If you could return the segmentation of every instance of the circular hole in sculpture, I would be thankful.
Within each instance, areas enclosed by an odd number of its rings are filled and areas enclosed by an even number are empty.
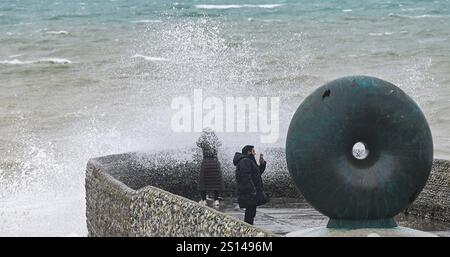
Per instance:
[[[369,150],[367,146],[364,142],[358,142],[353,145],[352,152],[353,157],[359,160],[363,160],[367,158],[369,154]]]

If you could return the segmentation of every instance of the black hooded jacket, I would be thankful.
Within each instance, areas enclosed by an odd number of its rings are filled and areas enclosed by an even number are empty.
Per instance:
[[[263,184],[261,176],[264,171],[266,167],[266,162],[261,163],[259,167],[253,155],[246,155],[236,152],[232,163],[236,166],[236,177],[238,196],[247,195],[254,195],[258,192],[263,192]]]

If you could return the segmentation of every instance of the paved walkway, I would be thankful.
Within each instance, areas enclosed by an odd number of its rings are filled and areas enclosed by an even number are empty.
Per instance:
[[[280,208],[259,208],[258,207],[254,225],[263,229],[271,231],[277,234],[283,235],[295,231],[306,228],[325,226],[329,219],[315,210],[310,208],[306,209]],[[226,213],[242,220],[244,219],[244,213],[243,209],[238,211],[228,211]]]
[[[309,206],[308,204],[299,202],[294,199],[271,199],[270,205],[258,207],[254,225],[263,229],[274,232],[275,234],[284,235],[290,232],[314,227],[327,226],[328,218]],[[450,237],[450,224],[416,218],[412,216],[407,217],[400,215],[396,217],[398,225],[402,226],[430,232],[436,235]],[[221,211],[242,220],[244,219],[244,210],[239,208],[237,204],[229,199],[224,201],[225,204],[220,208]]]
[[[328,218],[324,216],[317,211],[306,204],[298,201],[297,199],[276,198],[271,200],[269,204],[257,208],[257,213],[255,218],[254,225],[277,234],[284,235],[290,232],[306,228],[309,228],[321,226],[325,226],[328,222]],[[240,209],[237,203],[232,200],[234,199],[225,199],[224,204],[220,209],[223,212],[242,220],[244,219],[244,209]]]

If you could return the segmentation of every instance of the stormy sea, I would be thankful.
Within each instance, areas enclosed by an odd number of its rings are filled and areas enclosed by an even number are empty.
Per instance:
[[[279,139],[265,146],[284,146],[289,121],[301,101],[317,87],[338,77],[361,74],[375,76],[394,83],[408,94],[420,105],[432,129],[436,157],[450,160],[450,1],[388,0],[351,1],[347,0],[308,1],[304,0],[180,0],[176,1],[154,0],[1,0],[0,5],[0,236],[86,236],[84,173],[88,158],[130,151],[151,151],[194,147],[199,133],[174,133],[171,127],[171,101],[177,96],[192,98],[194,89],[201,89],[204,96],[216,97],[253,96],[279,97]],[[259,144],[258,133],[249,131],[241,133],[218,133],[225,147],[239,149],[244,141]]]

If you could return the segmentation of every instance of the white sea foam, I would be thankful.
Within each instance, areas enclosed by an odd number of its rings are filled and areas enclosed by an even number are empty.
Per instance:
[[[432,18],[443,18],[450,17],[450,16],[438,15],[425,14],[421,15],[402,15],[394,13],[389,13],[389,16],[392,17],[400,18],[415,19]]]
[[[6,60],[0,61],[0,65],[1,64],[7,65],[5,64],[14,65],[30,64],[33,62],[31,61],[21,61],[17,59],[12,59],[14,60]]]
[[[389,36],[394,34],[394,32],[371,32],[367,34],[370,36]]]
[[[410,11],[425,10],[425,8],[421,7],[417,8],[404,8],[400,10],[406,12]]]
[[[352,12],[354,10],[350,9],[344,9],[341,11],[346,12]]]
[[[161,20],[154,20],[145,19],[141,20],[131,21],[131,23],[137,23],[135,24],[146,23],[160,23],[163,21]]]
[[[441,18],[450,17],[448,16],[441,15],[437,15],[423,14],[425,15],[409,16],[407,17],[412,18],[419,19],[424,18]]]
[[[157,61],[155,62],[162,61],[168,61],[170,60],[165,58],[159,57],[155,57],[147,56],[139,54],[136,54],[129,58],[139,58],[143,59],[147,61]]]
[[[72,63],[70,60],[61,58],[40,58],[42,59],[34,60],[27,60],[23,61],[18,59],[6,60],[0,61],[0,64],[7,65],[22,65],[39,64],[43,63],[52,64],[70,64]]]
[[[63,31],[49,31],[45,32],[46,34],[55,35],[67,35],[70,33],[67,31],[61,30]]]
[[[279,19],[264,19],[263,22],[269,23],[276,22],[280,22],[283,20]]]
[[[83,237],[83,236],[77,233],[72,233],[74,232],[70,233],[67,235],[65,236],[68,237]]]
[[[44,58],[39,60],[38,59],[38,63],[42,63],[59,64],[71,64],[72,62],[70,60],[61,58]]]
[[[196,7],[194,8],[201,9],[230,9],[249,8],[260,8],[271,9],[279,7],[285,5],[283,4],[199,4],[194,6]]]

